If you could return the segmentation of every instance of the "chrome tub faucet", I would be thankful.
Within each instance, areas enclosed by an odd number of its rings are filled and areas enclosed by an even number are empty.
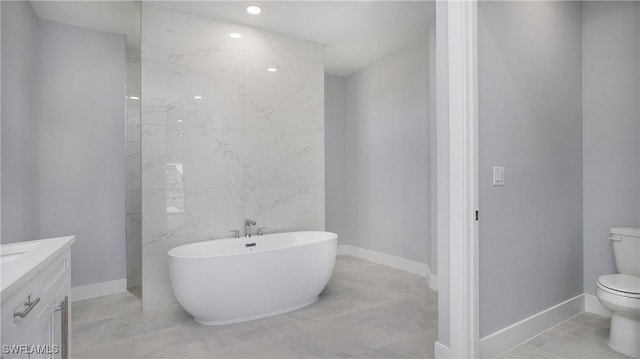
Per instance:
[[[246,221],[245,219],[245,237],[249,237],[253,236],[250,234],[252,233],[251,228],[252,225],[256,225],[256,222],[252,220],[247,219]]]

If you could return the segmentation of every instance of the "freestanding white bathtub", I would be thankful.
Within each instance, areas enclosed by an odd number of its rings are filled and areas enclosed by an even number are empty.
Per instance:
[[[173,289],[178,301],[186,311],[192,315],[197,322],[207,325],[218,325],[246,321],[275,315],[301,308],[315,302],[331,277],[335,263],[337,251],[337,234],[328,232],[313,232],[309,231],[272,234],[257,236],[204,241],[176,247],[168,251],[170,277]]]

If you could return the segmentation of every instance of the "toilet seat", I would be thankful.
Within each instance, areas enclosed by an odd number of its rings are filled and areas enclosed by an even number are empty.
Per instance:
[[[600,289],[613,294],[630,298],[640,299],[640,277],[638,277],[622,274],[614,274],[610,275],[604,275],[599,277],[598,280],[597,285]]]

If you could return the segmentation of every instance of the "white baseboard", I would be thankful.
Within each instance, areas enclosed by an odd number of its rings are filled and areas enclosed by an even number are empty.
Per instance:
[[[532,316],[480,339],[480,356],[483,358],[493,358],[503,353],[542,332],[584,311],[585,305],[585,296],[582,294],[547,309]]]
[[[402,258],[382,253],[350,245],[340,245],[338,248],[338,254],[345,254],[360,258],[397,269],[421,276],[426,278],[429,288],[437,291],[437,276],[432,274],[429,267],[425,264],[416,262]]]
[[[432,274],[429,266],[426,266],[427,276],[426,274],[427,282],[427,283],[430,289],[437,291],[438,291],[438,280],[436,275]]]
[[[127,282],[126,278],[82,286],[80,286],[71,288],[71,302],[75,301],[103,296],[113,294],[121,293],[127,291]]]
[[[611,312],[607,309],[603,307],[595,295],[585,294],[585,311],[594,314],[599,315],[605,317],[611,317]]]
[[[438,341],[436,341],[434,345],[434,358],[437,359],[446,359],[451,358],[451,352],[450,348],[444,345]]]

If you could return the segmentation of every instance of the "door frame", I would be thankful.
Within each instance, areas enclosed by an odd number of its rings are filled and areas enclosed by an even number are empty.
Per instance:
[[[448,183],[438,187],[439,192],[444,186],[445,193],[438,196],[438,201],[448,202],[448,213],[438,220],[439,224],[448,227],[448,233],[438,232],[439,259],[438,264],[438,274],[442,281],[448,280],[448,285],[439,287],[448,292],[439,294],[448,304],[448,308],[439,308],[441,321],[438,328],[448,328],[443,335],[443,330],[435,347],[435,358],[479,358],[479,313],[478,278],[479,258],[478,245],[479,233],[478,216],[479,201],[478,172],[478,107],[477,27],[477,0],[436,2],[438,40],[446,39],[446,46],[436,46],[436,51],[444,52],[436,56],[441,60],[438,64],[439,79],[447,84],[438,84],[438,91],[445,91],[447,96],[439,96],[438,107],[446,107],[446,111],[438,111],[438,124],[448,128],[447,144],[438,147],[447,151],[447,156],[438,156],[439,168],[448,172]],[[438,208],[444,208],[439,202]],[[445,177],[438,176],[439,181]]]

